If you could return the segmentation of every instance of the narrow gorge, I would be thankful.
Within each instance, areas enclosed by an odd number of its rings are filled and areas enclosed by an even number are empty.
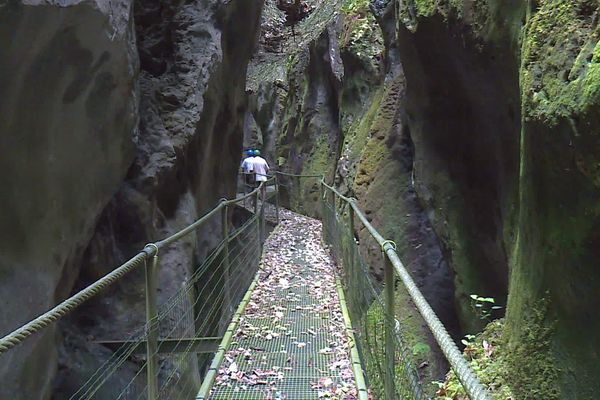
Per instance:
[[[193,223],[223,200],[245,191],[238,175],[244,149],[259,149],[273,170],[289,174],[278,178],[282,206],[311,217],[323,218],[319,181],[293,175],[322,175],[341,195],[355,199],[368,220],[395,247],[404,266],[494,400],[592,400],[600,390],[600,177],[600,1],[594,0],[195,0],[180,2],[158,0],[0,1],[0,185],[0,300],[0,336],[6,335],[111,272],[147,244],[166,237]],[[0,357],[0,399],[64,400],[72,397],[115,353],[105,342],[121,340],[146,323],[144,270],[140,268]],[[456,400],[469,399],[406,288],[397,279],[395,289],[396,317],[426,398]],[[163,304],[180,290],[219,244],[223,223],[217,218],[161,253],[158,304]],[[353,235],[376,283],[385,280],[382,247],[363,224],[355,223]],[[138,373],[140,359],[132,356],[93,399],[121,399],[118,390]],[[197,392],[212,360],[211,354],[198,354],[186,379]],[[228,217],[236,227],[248,219],[251,209],[239,207]],[[208,337],[219,336],[217,322],[197,334]],[[147,398],[134,387],[129,395]]]

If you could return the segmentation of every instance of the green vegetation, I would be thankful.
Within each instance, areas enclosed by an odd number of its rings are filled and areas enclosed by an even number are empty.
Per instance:
[[[563,118],[569,119],[586,112],[590,106],[600,104],[600,50],[598,44],[600,37],[600,29],[594,19],[599,7],[597,1],[587,0],[543,0],[537,12],[531,18],[526,29],[526,38],[523,43],[523,68],[522,73],[523,109],[525,118],[539,120],[552,126],[557,124]]]
[[[510,376],[505,378],[510,380],[516,399],[531,400],[537,399],[558,400],[562,398],[559,387],[559,372],[552,354],[552,337],[554,333],[554,324],[548,325],[546,320],[548,312],[548,301],[541,299],[525,313],[523,327],[519,340],[514,342],[508,349],[507,363]],[[505,343],[508,341],[506,337]]]
[[[464,4],[464,0],[409,0],[401,3],[401,7],[399,13],[403,23],[411,30],[416,30],[419,19],[431,17],[438,14],[446,18],[450,15],[461,17]],[[487,2],[482,1],[478,1],[473,3],[473,10],[476,11]]]
[[[340,46],[341,50],[354,55],[361,60],[368,69],[375,71],[383,53],[383,40],[381,31],[374,17],[369,8],[369,0],[346,0],[343,5],[342,10],[345,16],[343,26],[340,35]]]
[[[528,310],[524,320],[524,332],[514,344],[510,344],[504,318],[490,323],[483,332],[477,335],[469,335],[462,341],[465,346],[464,354],[483,385],[490,391],[493,399],[500,400],[512,399],[527,400],[557,400],[561,398],[558,386],[558,370],[550,354],[551,340],[554,328],[545,324],[548,306],[547,301],[541,300]],[[445,400],[468,400],[467,395],[452,370],[447,376],[445,382],[435,382],[438,386],[437,398]],[[491,303],[487,299],[482,303]]]
[[[427,17],[432,15],[435,13],[437,6],[437,2],[434,0],[414,0],[414,6],[418,17]]]
[[[495,299],[490,297],[484,297],[473,294],[470,296],[471,302],[471,306],[476,316],[481,320],[485,321],[490,322],[492,315],[493,311],[501,309],[503,307],[496,305]]]
[[[470,365],[484,386],[488,388],[494,400],[522,399],[514,396],[510,385],[511,381],[509,377],[507,358],[509,353],[503,335],[503,320],[498,320],[489,324],[483,333],[473,336],[468,336],[463,342],[466,346],[464,352],[465,357],[469,360]],[[452,370],[447,374],[445,382],[436,382],[438,389],[435,398],[445,400],[468,400],[468,397],[462,385]]]
[[[409,303],[408,293],[396,290],[396,317],[400,324],[396,326],[394,345],[395,345],[395,381],[396,391],[407,398],[412,397],[411,384],[411,379],[416,377],[420,381],[424,391],[430,395],[434,393],[436,386],[430,385],[433,375],[433,369],[429,364],[434,361],[431,356],[431,347],[425,341],[426,334],[424,322],[415,309]],[[386,360],[385,343],[385,315],[383,303],[383,296],[373,302],[367,313],[365,323],[367,336],[368,349],[363,349],[366,354],[366,372],[372,389],[379,398],[385,398],[383,390]],[[424,368],[418,369],[419,365]]]

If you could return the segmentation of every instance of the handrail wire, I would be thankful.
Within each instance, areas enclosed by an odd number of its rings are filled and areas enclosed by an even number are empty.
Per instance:
[[[168,353],[160,357],[158,370],[161,370],[158,394],[159,398],[181,399],[190,399],[184,394],[195,390],[192,380],[188,379],[199,372],[187,367],[198,362],[190,341],[185,339],[205,334],[208,327],[221,306],[219,301],[207,302],[206,299],[221,298],[224,294],[224,284],[226,277],[221,273],[225,261],[223,257],[226,241],[231,242],[229,264],[241,273],[231,287],[235,297],[245,291],[255,272],[255,268],[246,268],[247,262],[252,259],[252,265],[258,265],[259,251],[258,236],[254,234],[260,220],[254,215],[236,230],[236,237],[224,238],[189,278],[182,289],[161,305],[162,309],[156,316],[153,325],[161,324],[161,338],[174,340],[180,339]],[[115,361],[108,360],[70,399],[77,400],[92,399],[98,390],[106,385],[111,376],[126,360],[140,341],[147,338],[144,336],[131,344],[127,343],[117,351],[122,356],[110,358]],[[137,366],[138,370],[124,386],[117,398],[123,400],[131,400],[144,398],[146,389],[136,391],[136,383],[148,365],[148,360]],[[195,310],[191,320],[186,320],[191,311],[183,311],[179,308],[183,303],[189,310]],[[179,332],[183,325],[188,325],[195,332]],[[163,344],[159,343],[154,354],[159,354]],[[195,287],[202,281],[202,289]]]
[[[243,196],[229,200],[222,200],[217,206],[193,223],[180,231],[160,241],[148,244],[136,255],[117,268],[71,297],[60,303],[48,311],[0,339],[0,355],[23,342],[27,338],[45,328],[72,311],[107,287],[119,280],[124,276],[141,265],[149,258],[157,254],[159,250],[185,236],[195,230],[224,207],[238,203],[259,194],[263,187],[279,175],[303,178],[320,178],[320,183],[323,188],[328,190],[345,203],[349,204],[357,217],[381,247],[383,252],[390,261],[415,304],[419,312],[431,330],[436,341],[472,400],[487,400],[491,399],[485,388],[481,385],[445,328],[414,282],[398,256],[391,241],[385,239],[370,223],[358,205],[356,199],[344,196],[332,186],[326,184],[324,175],[301,175],[277,171],[274,175],[251,192]],[[336,213],[334,201],[333,209]]]
[[[106,275],[46,312],[1,338],[0,343],[0,355],[15,347],[34,334],[60,319],[105,289],[121,279],[125,275],[142,265],[144,261],[152,257],[161,249],[192,232],[227,205],[236,204],[258,194],[263,186],[275,178],[269,178],[250,193],[233,199],[221,201],[217,206],[193,223],[180,231],[158,242],[148,244],[136,255]]]
[[[358,205],[356,199],[345,196],[333,187],[327,184],[322,174],[320,184],[340,199],[351,206],[355,214],[371,235],[381,247],[386,256],[390,261],[421,315],[430,329],[437,343],[449,362],[452,368],[465,389],[471,400],[491,400],[491,396],[480,382],[440,320],[422,294],[403,264],[394,248],[393,241],[385,239],[368,220]]]

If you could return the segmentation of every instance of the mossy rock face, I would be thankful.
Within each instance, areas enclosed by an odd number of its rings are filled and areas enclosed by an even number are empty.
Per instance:
[[[522,60],[523,64],[522,76],[523,94],[525,116],[527,120],[539,120],[548,125],[554,126],[563,118],[573,118],[600,104],[600,48],[598,44],[600,37],[596,15],[600,6],[596,0],[558,0],[541,2],[539,8],[532,16],[527,26],[523,44]]]
[[[367,110],[349,127],[345,139],[341,164],[338,173],[342,188],[356,197],[367,218],[383,236],[396,242],[400,256],[436,312],[453,333],[457,333],[456,318],[453,306],[453,285],[449,270],[436,237],[418,200],[411,183],[413,150],[409,132],[404,125],[405,80],[402,74],[392,75],[373,94]],[[447,366],[425,324],[405,291],[399,288],[397,293],[398,315],[411,348],[423,349],[427,347],[430,351],[418,353],[419,364],[426,359],[426,366],[421,372],[424,384],[443,374]],[[364,227],[356,223],[362,254],[374,275],[381,279],[383,276],[381,250]]]
[[[600,276],[597,266],[600,244],[600,181],[598,172],[600,148],[599,33],[597,15],[600,3],[589,0],[551,0],[532,2],[464,0],[463,1],[413,1],[405,12],[412,12],[401,29],[398,41],[407,78],[409,124],[415,143],[417,188],[432,213],[435,228],[446,244],[457,278],[458,293],[476,290],[497,298],[489,289],[510,274],[510,293],[504,330],[510,349],[522,355],[535,351],[540,358],[506,364],[520,388],[516,398],[595,398],[600,388],[595,378],[600,375],[598,330],[600,323],[595,316],[600,297],[596,289]],[[548,309],[540,316],[531,317],[531,307],[545,297]],[[533,332],[543,333],[544,347],[529,346]],[[539,382],[555,380],[557,387],[545,387]]]
[[[475,332],[482,328],[481,323],[472,313],[469,295],[478,294],[493,297],[501,304],[505,304],[508,288],[508,255],[506,250],[514,240],[513,221],[516,210],[517,184],[519,164],[520,104],[518,59],[514,51],[515,43],[509,34],[500,43],[488,38],[501,36],[495,22],[502,14],[490,3],[485,18],[477,19],[473,2],[464,2],[461,15],[438,8],[431,16],[419,17],[416,29],[400,28],[397,42],[407,83],[406,107],[409,127],[415,150],[415,187],[444,246],[446,255],[454,272],[457,302],[461,324],[466,331]],[[465,21],[467,17],[478,24],[475,33]]]
[[[339,88],[341,84],[341,63],[335,27],[331,26],[305,51],[292,56],[288,61],[286,90],[287,94],[282,106],[282,127],[275,142],[275,159],[283,161],[279,168],[285,171],[305,175],[317,175],[324,174],[331,183],[336,168],[342,136],[339,123]],[[289,179],[289,184],[295,192],[284,197],[284,204],[296,210],[315,216],[318,208],[318,194],[319,190],[317,178]]]
[[[463,354],[478,377],[482,385],[487,388],[493,400],[517,399],[522,400],[559,400],[559,369],[550,355],[551,339],[554,329],[544,324],[547,311],[547,301],[541,300],[531,306],[524,318],[523,324],[527,333],[523,340],[512,348],[505,327],[506,323],[505,319],[496,320],[488,324],[482,332],[463,340],[465,347]],[[440,384],[435,399],[448,399],[465,400],[469,398],[453,370],[447,374],[445,381]]]
[[[561,398],[594,398],[600,388],[596,378],[600,375],[600,338],[594,332],[600,331],[600,320],[594,318],[600,298],[597,288],[600,277],[597,261],[600,254],[600,181],[597,176],[600,159],[600,106],[597,46],[600,39],[596,14],[600,6],[596,1],[543,1],[529,19],[523,44],[522,85],[524,123],[522,128],[520,209],[517,241],[513,249],[511,288],[507,324],[514,347],[528,335],[527,325],[522,323],[530,304],[542,297],[549,299],[548,312],[543,324],[549,325],[556,321],[555,328],[550,338],[552,355],[560,369],[559,380]]]

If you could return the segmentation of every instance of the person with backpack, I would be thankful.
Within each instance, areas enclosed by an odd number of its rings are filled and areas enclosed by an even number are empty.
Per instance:
[[[259,184],[268,180],[268,173],[270,169],[269,165],[265,159],[260,156],[261,152],[257,148],[253,152],[254,156],[252,160],[253,170],[256,177],[256,182]]]
[[[260,156],[261,152],[257,148],[253,152],[254,156],[252,161],[253,165],[253,169],[255,176],[256,184],[257,188],[262,182],[266,182],[268,179],[268,173],[270,169],[268,164],[266,160]],[[266,193],[266,183],[261,190],[263,199]]]
[[[246,158],[243,159],[241,166],[241,170],[244,175],[244,181],[246,188],[250,188],[254,187],[256,181],[255,180],[254,167],[253,165],[254,153],[252,149],[248,149],[246,152]]]

